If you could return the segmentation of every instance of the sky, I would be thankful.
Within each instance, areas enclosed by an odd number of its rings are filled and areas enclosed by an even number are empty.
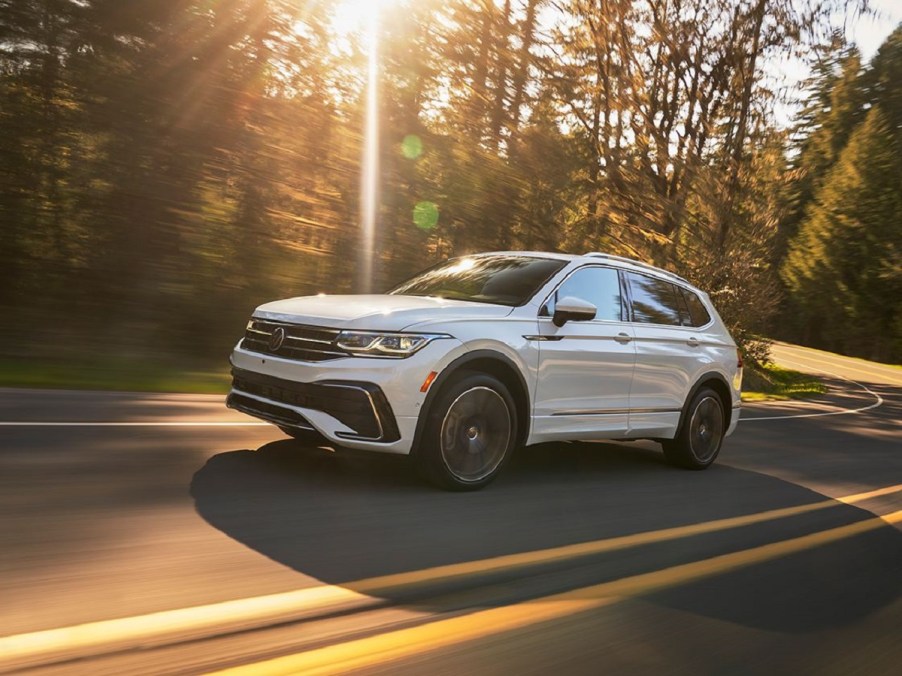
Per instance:
[[[846,18],[837,17],[836,25],[844,25],[847,39],[858,45],[865,63],[869,61],[886,38],[902,21],[902,0],[869,0],[873,14],[866,16],[859,16],[850,12]],[[394,0],[341,0],[333,24],[340,36],[346,36],[360,29],[362,24],[380,7],[389,8]],[[807,77],[809,71],[800,60],[790,59],[777,63],[771,63],[768,68],[779,84],[792,90]],[[789,103],[781,103],[776,106],[775,113],[778,124],[785,126],[791,124],[796,111],[796,105]]]
[[[870,59],[888,35],[902,20],[902,0],[870,0],[870,4],[875,13],[865,17],[850,15],[845,21],[847,38],[857,43],[866,61]],[[334,26],[340,35],[345,35],[359,29],[367,17],[381,5],[390,6],[393,0],[342,0],[333,20]]]
[[[902,0],[869,0],[873,14],[866,16],[861,16],[851,13],[844,19],[838,18],[836,24],[845,26],[845,34],[848,41],[856,43],[861,51],[863,62],[867,64],[888,36],[902,20]],[[802,61],[795,59],[770,64],[771,74],[785,87],[793,88],[803,81],[809,74],[809,70]],[[792,126],[799,103],[782,102],[775,105],[774,113],[777,123],[782,127]]]
[[[857,43],[865,60],[869,60],[889,34],[902,20],[902,0],[871,0],[871,6],[876,12],[876,16],[861,17],[848,23],[846,33],[848,39]]]

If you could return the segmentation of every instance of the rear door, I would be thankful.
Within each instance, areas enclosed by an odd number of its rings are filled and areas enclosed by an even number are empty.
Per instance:
[[[625,320],[627,311],[619,274],[615,268],[591,265],[578,268],[567,277],[547,300],[538,319],[539,368],[534,409],[533,440],[605,438],[626,433],[628,424],[629,395],[635,359],[632,329]],[[589,321],[569,321],[562,327],[556,327],[551,319],[556,301],[570,296],[590,302],[597,307],[596,319]]]
[[[704,354],[696,336],[680,288],[673,283],[657,277],[636,272],[623,272],[628,285],[632,325],[635,337],[636,363],[631,390],[629,424],[630,436],[669,436],[676,431],[682,407]]]

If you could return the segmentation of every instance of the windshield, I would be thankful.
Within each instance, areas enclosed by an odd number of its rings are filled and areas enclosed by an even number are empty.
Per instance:
[[[565,266],[566,261],[553,259],[513,255],[499,255],[458,258],[447,261],[425,271],[393,288],[387,293],[395,295],[429,296],[451,299],[515,306],[524,305],[549,278]]]

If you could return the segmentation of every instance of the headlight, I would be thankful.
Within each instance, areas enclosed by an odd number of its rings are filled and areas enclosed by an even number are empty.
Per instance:
[[[403,358],[411,355],[420,350],[433,340],[451,337],[444,334],[392,333],[357,331],[342,331],[336,339],[336,345],[345,351],[364,356],[374,356]]]

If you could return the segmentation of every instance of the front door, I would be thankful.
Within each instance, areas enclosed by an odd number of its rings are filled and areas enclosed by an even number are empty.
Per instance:
[[[623,320],[625,311],[618,270],[603,266],[585,266],[573,272],[547,301],[538,320],[538,334],[533,337],[539,344],[539,366],[534,407],[533,442],[561,439],[590,439],[614,437],[627,432],[630,390],[636,358],[633,329]],[[597,307],[596,319],[588,321],[570,321],[560,328],[552,323],[555,302],[566,297],[574,297],[591,303]]]

